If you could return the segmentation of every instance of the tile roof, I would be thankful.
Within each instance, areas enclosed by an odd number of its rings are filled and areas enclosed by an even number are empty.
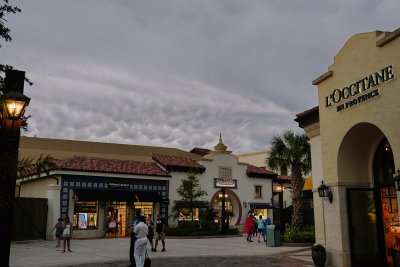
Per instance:
[[[246,173],[249,177],[260,178],[274,178],[278,175],[277,174],[273,172],[268,170],[264,167],[257,167],[253,165],[249,164],[248,163]]]
[[[77,156],[60,161],[56,164],[60,170],[80,171],[87,172],[99,172],[120,174],[143,175],[150,176],[154,176],[171,177],[168,172],[165,171],[161,168],[155,163],[149,162],[132,161],[128,160],[121,160],[100,158],[88,157]]]
[[[161,154],[153,154],[151,158],[162,166],[168,171],[181,171],[185,172],[190,171],[195,171],[201,173],[202,173],[206,170],[204,166],[189,158],[184,157],[180,156],[165,155]]]
[[[212,152],[210,151],[212,150],[208,149],[195,147],[196,148],[194,148],[189,152],[191,153],[198,154],[196,155],[204,156]]]
[[[303,127],[308,125],[319,121],[319,106],[317,106],[312,108],[297,114],[296,113],[296,117],[294,120],[299,123],[299,126],[303,128]]]
[[[284,175],[278,175],[276,179],[276,180],[280,180],[284,182],[287,181],[285,182],[290,182],[292,180],[292,176]]]

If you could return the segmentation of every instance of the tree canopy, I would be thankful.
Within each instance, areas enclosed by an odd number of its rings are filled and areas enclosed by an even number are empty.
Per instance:
[[[192,221],[194,221],[195,209],[198,208],[203,208],[208,206],[208,202],[204,201],[202,198],[208,194],[205,190],[202,190],[199,181],[194,172],[189,172],[186,179],[182,179],[182,183],[177,190],[177,192],[181,199],[175,202],[172,208],[174,214],[176,218],[182,215],[186,217],[190,217]]]

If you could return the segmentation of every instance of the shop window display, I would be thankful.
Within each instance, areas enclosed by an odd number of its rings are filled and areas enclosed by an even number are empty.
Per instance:
[[[74,210],[73,221],[74,228],[81,230],[90,229],[97,229],[98,209],[98,202],[76,202],[74,206]]]

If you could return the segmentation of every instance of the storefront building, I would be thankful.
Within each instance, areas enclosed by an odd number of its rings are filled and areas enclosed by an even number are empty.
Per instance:
[[[177,225],[179,220],[188,219],[183,217],[176,219],[171,216],[174,202],[180,199],[177,189],[190,172],[195,172],[201,186],[208,194],[205,198],[215,210],[221,210],[222,198],[225,198],[230,227],[242,228],[248,212],[252,211],[273,219],[270,211],[273,207],[271,202],[272,194],[272,181],[278,175],[263,168],[240,162],[237,156],[228,151],[221,138],[215,148],[199,154],[198,149],[188,152],[173,148],[149,147],[40,138],[21,137],[20,158],[37,158],[41,155],[49,155],[58,159],[57,168],[49,175],[23,177],[17,181],[17,196],[26,197],[48,198],[48,213],[47,228],[49,233],[59,217],[69,217],[74,224],[74,238],[115,237],[129,236],[135,215],[139,213],[154,218],[160,213],[168,220],[169,225]],[[233,185],[225,190],[224,195],[217,182],[229,178]],[[196,213],[195,220],[200,219]],[[50,233],[47,238],[53,239]]]
[[[314,213],[316,229],[316,243],[324,245],[327,249],[329,266],[360,266],[367,267],[400,266],[400,233],[398,199],[400,195],[394,188],[393,176],[400,165],[400,53],[400,29],[393,32],[373,32],[358,34],[350,38],[334,58],[333,64],[329,66],[328,71],[312,82],[318,86],[318,106],[297,115],[296,120],[309,136],[311,144],[314,205]],[[317,190],[322,181],[329,187],[332,194],[332,203],[327,199],[319,197]]]

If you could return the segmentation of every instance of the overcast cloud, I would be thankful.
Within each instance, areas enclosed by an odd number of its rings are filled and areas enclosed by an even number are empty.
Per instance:
[[[131,144],[177,147],[186,150],[196,147],[213,148],[221,132],[226,145],[237,154],[267,149],[272,136],[279,134],[286,129],[301,130],[293,120],[296,114],[317,105],[317,89],[310,82],[325,72],[344,43],[354,34],[377,30],[392,31],[400,27],[399,20],[400,0],[339,0],[335,1],[245,0],[125,0],[77,0],[28,0],[14,1],[10,3],[19,6],[23,13],[6,17],[14,42],[4,43],[0,51],[0,62],[25,71],[35,86],[25,86],[25,94],[33,98],[27,112],[33,116],[29,122],[29,131],[23,135],[43,137]]]

